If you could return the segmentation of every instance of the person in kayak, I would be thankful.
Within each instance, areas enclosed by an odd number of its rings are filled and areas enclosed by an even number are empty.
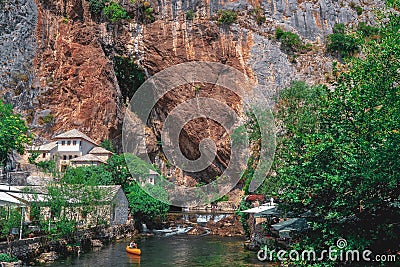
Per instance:
[[[129,245],[130,248],[137,248],[137,245],[134,240],[132,240]]]

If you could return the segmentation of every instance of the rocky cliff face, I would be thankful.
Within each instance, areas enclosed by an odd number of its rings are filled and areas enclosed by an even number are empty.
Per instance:
[[[143,67],[147,75],[152,75],[172,65],[194,60],[221,62],[237,69],[259,84],[255,92],[269,98],[293,80],[305,80],[310,83],[325,82],[331,70],[332,59],[324,55],[323,37],[331,32],[335,23],[356,24],[360,21],[373,21],[374,9],[382,5],[382,1],[362,0],[278,0],[192,1],[170,0],[148,1],[154,10],[155,21],[151,23],[142,23],[137,19],[112,23],[99,16],[93,17],[89,9],[89,0],[1,0],[0,23],[0,77],[1,93],[6,100],[13,103],[17,109],[24,114],[32,128],[42,137],[49,138],[54,134],[73,128],[78,128],[96,140],[111,139],[118,143],[125,106],[115,73],[113,60],[116,55],[130,58]],[[198,151],[197,146],[201,138],[209,137],[218,143],[218,158],[211,170],[201,176],[213,177],[219,174],[229,160],[229,141],[223,138],[223,130],[207,120],[200,120],[188,125],[182,136],[183,149],[189,157],[196,158]],[[165,96],[153,113],[149,130],[154,138],[159,138],[163,119],[176,104],[194,96],[194,91],[188,87],[176,93]],[[273,38],[276,27],[297,33],[301,36],[304,42],[311,44],[311,50],[301,54],[294,60],[282,51],[279,43]],[[219,25],[216,20],[217,12],[222,9],[235,9],[239,15],[237,23],[230,26]],[[210,91],[210,86],[203,85],[201,93],[225,100],[227,104],[238,105],[241,100],[223,90]],[[161,167],[182,177],[188,174],[166,168],[161,149],[156,142],[151,142],[150,150]],[[259,7],[266,20],[262,25],[257,25],[252,9]],[[132,8],[129,1],[120,1],[123,7]],[[195,11],[193,20],[188,19],[188,11]],[[355,6],[359,6],[363,12],[356,12]]]

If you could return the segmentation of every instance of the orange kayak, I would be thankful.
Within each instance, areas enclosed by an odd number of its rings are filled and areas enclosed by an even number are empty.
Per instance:
[[[126,246],[126,252],[136,255],[140,255],[141,254],[141,250],[138,248],[132,248],[128,246]]]

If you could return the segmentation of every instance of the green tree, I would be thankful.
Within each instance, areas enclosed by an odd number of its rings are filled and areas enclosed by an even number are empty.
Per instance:
[[[114,180],[111,172],[108,171],[104,165],[100,165],[98,166],[84,166],[73,168],[68,168],[63,177],[62,182],[70,184],[82,184],[94,186],[95,185],[114,185]]]
[[[131,212],[134,217],[136,222],[136,226],[140,227],[140,223],[145,223],[148,225],[152,225],[156,217],[163,216],[169,211],[169,205],[156,199],[145,192],[136,182],[131,182],[127,188],[127,196],[131,210]],[[145,189],[150,191],[154,194],[167,200],[167,193],[163,188],[156,185],[154,186],[144,185],[148,187]]]
[[[299,214],[310,210],[315,217],[309,219],[311,228],[296,249],[313,248],[318,251],[335,245],[337,238],[345,238],[348,243],[347,249],[368,249],[377,254],[399,251],[400,229],[397,225],[400,217],[400,210],[397,206],[400,200],[400,178],[398,169],[400,165],[399,155],[400,151],[400,88],[398,83],[400,79],[400,50],[400,17],[392,15],[388,23],[380,27],[381,40],[370,42],[364,49],[365,59],[352,59],[347,72],[342,73],[332,89],[324,87],[305,87],[299,92],[292,89],[284,91],[279,102],[277,117],[283,121],[283,145],[278,147],[276,158],[282,162],[277,169],[278,176],[285,183],[280,195],[285,204],[280,206],[285,210]],[[333,261],[326,261],[323,266],[336,265]],[[295,264],[310,266],[309,262],[298,262]]]
[[[0,222],[1,230],[1,234],[5,237],[9,235],[11,230],[11,228],[20,228],[21,216],[21,208],[10,207],[6,208],[1,206],[0,211],[0,218],[1,218]]]
[[[100,146],[109,151],[115,153],[115,150],[113,146],[112,141],[108,140],[110,139],[107,139],[103,140],[100,144]]]
[[[128,183],[129,183],[129,179],[131,176],[131,174],[126,163],[125,157],[125,153],[120,155],[114,155],[109,158],[107,162],[106,170],[111,173],[114,183],[114,184],[121,185],[125,188]]]
[[[346,34],[344,24],[340,23],[335,25],[333,29],[333,33],[327,37],[327,44],[326,42],[327,51],[333,55],[343,57],[348,57],[353,55],[360,50],[360,45],[359,41],[355,36],[350,34]]]
[[[14,150],[23,155],[25,149],[24,146],[25,144],[29,144],[31,140],[31,135],[28,131],[29,129],[26,125],[24,120],[22,120],[20,114],[14,114],[11,104],[6,104],[0,99],[0,165],[4,164],[8,158],[8,155]]]

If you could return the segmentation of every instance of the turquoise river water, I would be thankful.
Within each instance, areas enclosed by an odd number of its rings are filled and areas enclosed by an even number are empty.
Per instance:
[[[152,267],[163,266],[229,266],[271,266],[258,261],[256,253],[245,250],[243,246],[244,239],[230,237],[202,236],[175,235],[166,237],[148,237],[136,240],[142,252],[142,256],[136,256],[126,253],[125,247],[129,240],[123,240],[108,245],[97,251],[93,251],[76,256],[60,259],[53,263],[44,265],[49,267],[74,266],[86,267],[101,266],[111,266],[115,267],[132,266]]]

